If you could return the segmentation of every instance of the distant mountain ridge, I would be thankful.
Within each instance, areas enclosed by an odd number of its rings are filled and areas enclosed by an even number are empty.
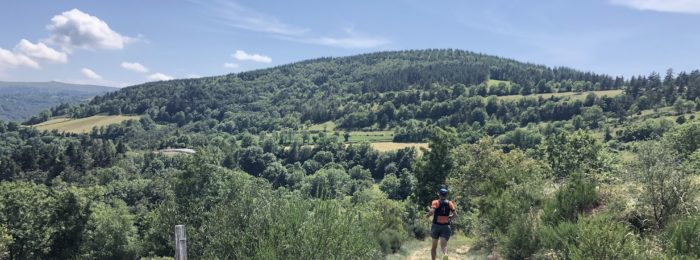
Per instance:
[[[118,90],[118,88],[94,85],[73,84],[53,81],[47,82],[6,82],[0,81],[0,120],[9,121],[24,121],[44,110],[64,104],[72,104],[89,101],[89,99],[95,96]]]

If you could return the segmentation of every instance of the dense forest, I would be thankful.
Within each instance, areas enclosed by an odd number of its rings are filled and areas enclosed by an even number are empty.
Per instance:
[[[700,125],[695,116],[700,107],[700,71],[635,76],[629,79],[562,68],[553,68],[459,50],[424,50],[374,53],[342,58],[322,58],[266,69],[216,77],[155,82],[134,86],[100,96],[85,104],[56,106],[26,123],[33,124],[55,117],[81,118],[96,115],[141,115],[140,119],[97,128],[85,134],[43,131],[13,122],[0,122],[0,259],[160,259],[174,255],[172,229],[177,223],[187,226],[189,257],[207,259],[380,259],[399,250],[404,242],[428,237],[429,222],[423,216],[438,186],[446,184],[461,216],[453,221],[456,233],[475,238],[473,249],[510,259],[692,259],[700,258],[700,216],[698,212]],[[348,142],[348,132],[393,131],[393,142],[428,142],[429,149],[405,148],[379,152],[370,142]],[[164,148],[192,148],[197,153],[172,155],[156,152]],[[331,121],[338,127],[328,130],[313,126]],[[600,94],[617,89],[617,95]]]

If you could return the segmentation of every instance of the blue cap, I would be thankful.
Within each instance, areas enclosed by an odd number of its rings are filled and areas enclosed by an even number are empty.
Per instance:
[[[448,191],[446,188],[442,188],[440,189],[439,190],[439,194],[442,195],[447,195]]]

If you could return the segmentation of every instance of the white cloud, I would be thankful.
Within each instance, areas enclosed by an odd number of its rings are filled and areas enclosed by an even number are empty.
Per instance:
[[[258,54],[253,54],[245,53],[247,52],[240,50],[238,50],[231,56],[235,59],[241,61],[250,61],[264,63],[271,63],[272,59],[268,56],[266,56]]]
[[[241,66],[239,64],[233,63],[224,63],[224,65],[222,65],[226,68],[233,69],[237,69]]]
[[[645,10],[663,12],[685,13],[696,14],[700,14],[700,1],[696,0],[609,0],[613,4],[620,5],[629,7],[640,10]]]
[[[67,54],[56,50],[48,46],[43,43],[39,42],[35,44],[25,39],[23,39],[16,45],[15,50],[16,52],[21,53],[29,57],[39,59],[55,62],[62,63],[67,63]]]
[[[124,45],[132,41],[131,38],[122,35],[112,30],[107,23],[94,16],[83,12],[77,9],[74,9],[55,16],[51,19],[51,23],[47,27],[53,34],[49,40],[50,42],[61,45],[65,50],[69,50],[73,48],[100,49],[122,49]]]
[[[7,68],[26,67],[34,68],[35,69],[39,69],[40,65],[35,61],[25,55],[16,53],[0,48],[0,70]]]
[[[82,74],[86,77],[91,79],[98,80],[102,79],[102,76],[101,76],[93,71],[93,70],[86,68],[82,68],[81,71]]]
[[[126,68],[124,69],[135,71],[135,72],[146,73],[150,70],[149,69],[143,65],[137,62],[122,62],[121,65],[121,67]]]
[[[170,76],[162,73],[155,73],[147,77],[148,80],[153,81],[161,81],[170,80],[174,78]]]

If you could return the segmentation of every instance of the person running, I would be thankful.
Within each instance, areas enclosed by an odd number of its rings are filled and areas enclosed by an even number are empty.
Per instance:
[[[452,201],[447,200],[448,191],[446,187],[441,187],[438,192],[439,200],[433,200],[426,216],[427,217],[433,216],[431,231],[432,242],[431,255],[432,259],[436,260],[436,251],[439,239],[443,255],[443,260],[448,260],[448,251],[447,244],[452,232],[451,229],[451,219],[457,217],[456,207]]]

